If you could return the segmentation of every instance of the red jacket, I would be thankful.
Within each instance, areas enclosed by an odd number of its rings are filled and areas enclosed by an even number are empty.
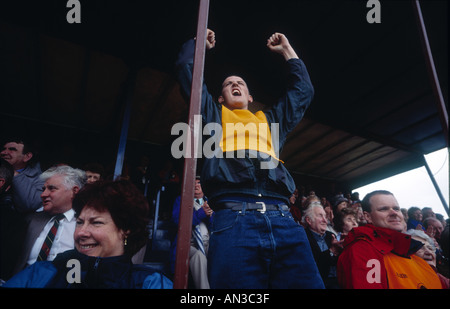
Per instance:
[[[349,233],[344,242],[344,249],[338,259],[337,270],[339,285],[343,288],[378,289],[397,288],[443,288],[438,277],[431,267],[422,259],[413,254],[424,244],[414,240],[408,235],[389,229],[377,227],[367,223],[367,225],[356,228]]]

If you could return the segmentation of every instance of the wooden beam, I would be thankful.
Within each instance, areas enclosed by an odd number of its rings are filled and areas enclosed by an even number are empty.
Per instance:
[[[196,171],[197,163],[195,155],[195,145],[194,141],[198,141],[201,137],[199,132],[194,132],[194,115],[200,115],[201,109],[201,105],[203,78],[207,28],[209,4],[209,0],[200,0],[197,29],[195,52],[190,102],[189,118],[188,123],[190,130],[188,140],[191,140],[187,147],[191,147],[190,156],[186,156],[184,162],[181,202],[180,209],[180,217],[178,229],[174,284],[174,289],[186,289],[188,281],[190,243],[192,229],[193,209],[194,192]]]

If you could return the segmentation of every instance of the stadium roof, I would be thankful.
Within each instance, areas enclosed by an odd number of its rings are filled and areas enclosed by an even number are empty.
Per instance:
[[[303,120],[289,136],[280,158],[294,176],[335,183],[342,183],[352,189],[423,165],[423,155],[448,146],[445,132],[440,121],[441,115],[427,68],[412,1],[381,1],[381,23],[368,24],[366,1],[293,1],[229,0],[210,2],[209,27],[216,32],[217,46],[206,55],[205,81],[212,92],[216,94],[225,72],[236,71],[246,77],[256,101],[253,108],[268,108],[283,91],[283,61],[265,48],[266,39],[275,31],[285,33],[307,66],[315,89],[315,97]],[[128,137],[130,141],[152,145],[169,145],[174,137],[169,133],[173,124],[186,121],[188,110],[173,74],[173,66],[181,44],[195,35],[199,1],[109,1],[91,0],[81,2],[81,24],[68,24],[66,1],[11,1],[3,5],[0,17],[1,59],[2,66],[0,90],[2,130],[6,132],[16,125],[39,134],[48,144],[73,142],[72,153],[95,151],[99,149],[83,149],[85,145],[94,145],[100,139],[115,151],[127,98],[133,100]],[[421,7],[447,113],[448,98],[448,1],[421,1]]]

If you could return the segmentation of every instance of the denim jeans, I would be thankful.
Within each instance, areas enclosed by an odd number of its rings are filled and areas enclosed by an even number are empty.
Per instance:
[[[309,243],[304,229],[293,220],[289,210],[273,210],[262,213],[256,210],[248,211],[236,211],[225,209],[216,212],[211,229],[210,245],[208,255],[209,280],[211,288],[236,289],[268,289],[272,288],[285,289],[291,288],[300,289],[314,289],[325,288],[313,257]]]

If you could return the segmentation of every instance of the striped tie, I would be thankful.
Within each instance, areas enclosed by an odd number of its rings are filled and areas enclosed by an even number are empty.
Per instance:
[[[55,237],[58,229],[59,223],[59,221],[63,219],[65,215],[61,214],[60,214],[55,217],[54,223],[47,235],[41,248],[40,252],[38,256],[37,261],[46,261],[48,256]]]
[[[198,249],[205,255],[206,255],[205,251],[202,237],[200,232],[200,228],[198,224],[197,226],[194,227],[193,234],[197,244]]]
[[[200,230],[200,226],[198,225],[196,225],[193,230],[192,233],[198,248],[204,255],[206,255],[204,246],[203,241]],[[201,205],[200,201],[199,199],[195,199],[195,202],[200,205]]]

